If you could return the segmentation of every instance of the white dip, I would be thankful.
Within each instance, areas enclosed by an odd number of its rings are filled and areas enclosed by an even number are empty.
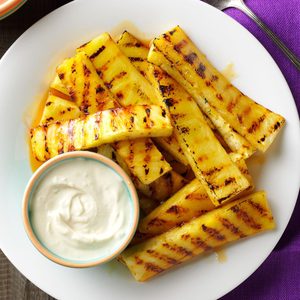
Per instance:
[[[53,253],[64,258],[76,260],[87,260],[100,258],[110,254],[121,245],[129,231],[133,217],[127,189],[121,177],[108,167],[97,161],[81,158],[74,158],[58,164],[46,173],[39,183],[32,197],[30,207],[30,216],[33,229],[39,240]]]

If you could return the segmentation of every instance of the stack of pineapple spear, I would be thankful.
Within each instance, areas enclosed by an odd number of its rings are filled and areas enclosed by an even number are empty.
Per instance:
[[[178,26],[153,40],[150,48],[125,31],[116,44],[107,32],[78,48],[75,56],[64,61],[57,69],[57,75],[50,86],[50,91],[39,126],[31,129],[31,142],[33,155],[41,162],[66,151],[92,149],[116,161],[131,177],[140,195],[140,205],[144,213],[131,246],[120,255],[119,260],[125,263],[137,281],[145,281],[162,272],[195,256],[236,240],[274,228],[273,217],[264,191],[252,193],[253,183],[245,162],[256,150],[266,151],[284,124],[284,118],[258,104],[238,90],[218,71],[197,48],[181,28]]]

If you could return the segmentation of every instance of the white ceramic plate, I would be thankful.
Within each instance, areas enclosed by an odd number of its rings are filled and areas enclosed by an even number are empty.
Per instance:
[[[163,299],[194,299],[196,295],[202,299],[215,299],[227,293],[238,285],[257,269],[273,249],[285,229],[294,207],[299,187],[300,146],[298,117],[291,93],[280,71],[270,56],[257,40],[240,25],[224,14],[196,0],[151,0],[147,1],[133,0],[120,1],[116,0],[102,1],[78,0],[59,9],[42,19],[24,34],[10,49],[2,59],[0,65],[0,139],[1,143],[0,174],[1,193],[0,206],[0,247],[12,262],[28,279],[53,296],[60,299],[128,299],[132,300]],[[223,69],[228,63],[233,63],[238,76],[233,82],[245,93],[274,111],[282,114],[287,119],[287,125],[274,143],[261,164],[261,158],[252,160],[251,169],[255,174],[255,181],[259,189],[263,188],[267,191],[277,224],[277,230],[237,243],[226,250],[228,260],[224,263],[219,263],[214,254],[209,255],[180,267],[156,279],[144,284],[135,282],[125,267],[114,262],[105,266],[81,270],[70,269],[54,264],[37,252],[28,239],[23,228],[21,217],[21,203],[23,191],[31,173],[28,161],[28,149],[24,119],[28,120],[28,108],[41,99],[55,73],[55,67],[64,57],[72,55],[75,47],[104,31],[116,31],[116,26],[121,23],[119,31],[125,27],[132,31],[132,23],[147,35],[138,34],[142,38],[150,38],[166,30],[177,24],[181,25],[196,43],[219,69]]]

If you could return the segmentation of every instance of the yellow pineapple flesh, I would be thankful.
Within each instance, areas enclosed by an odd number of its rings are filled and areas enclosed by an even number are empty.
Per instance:
[[[70,151],[79,150],[83,150],[97,147],[103,144],[112,143],[123,140],[140,138],[150,136],[167,136],[171,134],[173,129],[169,119],[165,115],[162,108],[158,106],[151,106],[143,105],[124,108],[117,108],[103,111],[80,118],[63,122],[58,122],[47,125],[42,125],[31,129],[31,145],[34,156],[40,161],[44,161],[59,154]]]
[[[130,248],[121,254],[120,260],[124,262],[134,277],[138,281],[145,281],[175,266],[196,256],[249,236],[268,230],[273,229],[275,226],[272,214],[267,201],[265,192],[256,192],[244,198],[229,203],[217,209],[211,211],[185,224]]]

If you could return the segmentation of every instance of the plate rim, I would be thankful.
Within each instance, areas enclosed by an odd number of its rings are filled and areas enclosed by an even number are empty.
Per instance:
[[[237,21],[230,16],[203,2],[198,0],[189,0],[185,2],[188,3],[188,1],[197,3],[197,5],[203,5],[208,7],[218,13],[223,15],[231,20],[234,24],[242,29],[245,34],[253,38],[256,42],[256,46],[260,46],[266,53],[271,60],[273,65],[277,67],[277,73],[281,75],[281,80],[285,83],[286,91],[289,92],[291,99],[293,99],[293,111],[296,111],[299,120],[299,114],[294,97],[286,80],[283,74],[274,59],[271,55],[255,36]],[[64,9],[68,6],[76,5],[77,2],[89,2],[93,4],[94,0],[76,0],[67,3],[57,8],[36,22],[25,31],[9,48],[0,59],[0,70],[6,59],[15,49],[21,41],[25,38],[27,34],[30,34],[30,31],[38,27],[40,22],[43,22],[59,11],[59,10]],[[293,214],[299,193],[298,191],[295,199],[287,222],[282,232],[278,238],[268,255],[259,261],[251,274],[247,274],[243,279],[239,281],[238,285],[233,284],[233,287],[224,294],[223,292],[219,297],[221,297],[225,295],[240,285],[256,271],[261,265],[269,256],[278,243],[285,231],[288,225]],[[0,245],[1,249],[6,256],[13,265],[26,277],[23,272],[19,270],[18,266],[15,266],[13,262],[11,261],[10,256],[3,247],[0,240]],[[300,170],[299,168],[298,177],[299,187],[300,185]],[[43,289],[47,293],[54,296],[51,291]],[[35,280],[29,280],[35,284],[35,285],[40,286]],[[300,136],[298,139],[298,147],[300,144]],[[300,132],[300,126],[299,128],[299,134]]]

